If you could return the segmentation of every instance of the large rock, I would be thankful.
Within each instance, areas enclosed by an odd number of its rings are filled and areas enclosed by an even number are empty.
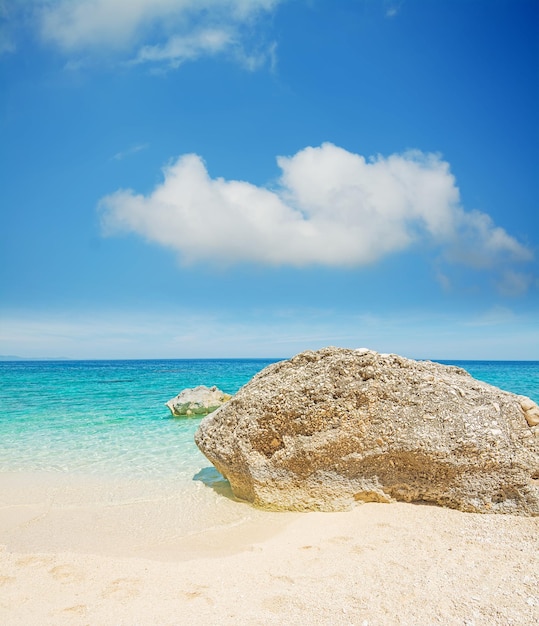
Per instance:
[[[215,386],[209,388],[206,386],[202,385],[197,387],[185,389],[174,398],[168,401],[166,405],[174,416],[179,416],[194,417],[208,414],[221,406],[231,398],[232,396],[223,392]]]
[[[345,510],[358,501],[390,502],[394,500],[433,503],[466,511],[539,515],[539,428],[536,424],[539,409],[534,402],[476,380],[462,369],[430,362],[418,362],[395,355],[384,355],[365,349],[356,350],[328,348],[315,352],[308,351],[264,369],[236,394],[232,400],[202,421],[194,439],[200,449],[230,483],[235,495],[262,507],[298,510]]]

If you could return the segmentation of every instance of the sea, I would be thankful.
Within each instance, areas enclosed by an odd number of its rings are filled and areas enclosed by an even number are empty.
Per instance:
[[[232,395],[258,372],[277,359],[193,359],[186,360],[7,361],[0,362],[0,472],[52,472],[135,479],[173,478],[187,489],[196,481],[209,483],[219,478],[194,443],[193,437],[201,418],[173,418],[164,403],[185,388],[200,385],[215,386]],[[476,378],[512,392],[528,396],[539,403],[539,361],[439,361],[463,367]]]

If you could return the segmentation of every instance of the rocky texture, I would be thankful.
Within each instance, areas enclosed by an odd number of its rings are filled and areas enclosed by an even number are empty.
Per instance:
[[[366,349],[355,350],[328,348],[315,352],[307,351],[291,359],[270,365],[252,379],[227,404],[202,421],[194,439],[201,450],[229,481],[236,496],[266,508],[301,510],[345,510],[358,501],[390,502],[395,500],[433,503],[465,511],[539,515],[539,407],[530,399],[507,392],[472,378],[464,369],[430,362],[418,362],[395,355],[380,354]]]
[[[192,388],[185,389],[174,398],[168,401],[166,405],[174,416],[178,416],[193,417],[205,415],[217,409],[230,399],[232,396],[223,392],[215,386],[209,388],[203,385]]]

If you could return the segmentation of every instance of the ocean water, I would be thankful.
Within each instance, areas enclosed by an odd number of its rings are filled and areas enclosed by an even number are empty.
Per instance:
[[[197,479],[207,483],[212,481],[210,465],[196,447],[192,438],[200,419],[172,418],[164,403],[185,388],[203,384],[216,385],[228,393],[234,393],[258,372],[275,360],[219,360],[59,361],[0,362],[0,472],[58,472],[134,479],[171,478],[187,486]],[[526,395],[539,402],[539,362],[467,361],[441,361],[461,366],[479,379],[516,393]]]
[[[174,477],[192,480],[193,473],[210,464],[194,445],[193,436],[200,419],[173,418],[164,403],[185,388],[200,385],[216,385],[227,393],[234,393],[272,360],[128,360],[123,361],[30,361],[0,362],[0,471],[45,471],[103,475],[111,477],[147,478]]]

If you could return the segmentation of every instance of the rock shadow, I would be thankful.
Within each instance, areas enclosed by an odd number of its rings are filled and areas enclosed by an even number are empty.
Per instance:
[[[199,481],[212,489],[218,494],[235,501],[239,501],[234,495],[230,485],[229,481],[218,472],[215,467],[211,466],[202,469],[193,476],[193,481]]]

